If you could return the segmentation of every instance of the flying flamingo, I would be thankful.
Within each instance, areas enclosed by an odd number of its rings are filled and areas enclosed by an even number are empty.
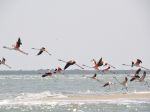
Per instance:
[[[128,84],[127,81],[128,83],[128,79],[129,78],[125,77],[125,80],[121,82],[115,77],[113,77],[116,81],[124,87],[124,88],[121,89],[126,89],[127,93],[128,91]]]
[[[85,69],[84,68],[77,64],[76,61],[72,60],[68,61],[67,62],[60,59],[57,60],[65,63],[66,63],[65,67],[64,68],[65,71],[69,66],[74,65],[75,65],[81,68],[81,69]]]
[[[97,63],[95,59],[90,60],[93,62],[94,62],[94,66],[92,67],[88,66],[84,64],[81,66],[84,66],[90,68],[94,68],[95,70],[99,70],[99,67],[103,65],[103,61],[101,57],[100,59]]]
[[[53,73],[48,69],[48,72],[44,73],[42,76],[42,77],[51,76],[52,76]]]
[[[61,73],[62,72],[62,68],[58,67],[57,69],[56,67],[53,73]]]
[[[100,68],[104,63],[101,57],[100,59],[97,63],[95,59],[92,59],[92,60],[94,63],[94,68],[97,70],[99,70],[99,66]]]
[[[101,57],[100,59],[97,63],[95,59],[90,60],[94,63],[94,66],[90,67],[92,66],[88,66],[84,64],[81,65],[89,68],[94,68],[95,70],[99,70],[99,67],[103,65],[103,62]]]
[[[134,62],[133,60],[132,62],[132,66],[131,64],[132,67],[135,66],[139,67],[142,62],[140,59],[138,59]]]
[[[148,81],[145,81],[146,73],[146,71],[144,71],[142,76],[138,78],[138,81],[141,82],[145,82],[144,86],[145,85],[147,85],[148,88],[150,88]]]
[[[122,65],[127,66],[135,67],[133,66],[143,68],[147,70],[149,70],[149,69],[144,67],[140,65],[142,62],[140,59],[136,59],[136,60],[131,62],[131,65],[126,64],[122,64]]]
[[[12,68],[10,66],[6,64],[6,59],[4,58],[3,57],[1,61],[0,59],[0,66],[2,64],[6,66],[10,69]]]
[[[101,70],[103,73],[104,73],[109,71],[109,72],[114,74],[116,73],[108,70],[112,69],[110,68],[115,68],[115,69],[117,68],[111,65],[106,62],[105,63],[103,66],[107,67]]]
[[[89,78],[93,79],[99,82],[102,82],[97,78],[97,74],[96,73],[91,77],[86,77]]]
[[[101,70],[103,74],[104,73],[109,72],[115,74],[115,72],[110,71],[111,67],[109,66]]]
[[[41,55],[44,51],[45,52],[49,54],[50,56],[51,54],[45,49],[47,48],[43,47],[39,49],[35,48],[31,48],[35,50],[39,50],[39,52],[37,54],[37,56]]]
[[[105,62],[104,62],[102,58],[100,58],[100,59],[97,63],[95,59],[90,60],[93,62],[94,62],[94,66],[92,67],[88,66],[84,64],[82,65],[89,68],[94,68],[94,69],[99,71],[99,67],[108,65],[113,68],[115,68],[115,67]],[[109,68],[108,67],[108,69],[109,69]]]
[[[105,83],[102,87],[107,87],[108,85],[110,90],[110,87],[113,83],[109,81]]]
[[[130,80],[131,81],[133,81],[140,78],[139,74],[141,70],[141,68],[140,68],[137,70],[136,71],[134,75]]]
[[[102,70],[102,72],[106,72],[110,70],[111,67],[109,65],[108,67]]]
[[[29,54],[25,52],[20,49],[20,47],[22,44],[21,39],[19,37],[16,43],[16,45],[12,45],[12,47],[3,46],[3,48],[5,48],[9,50],[15,50],[20,52],[26,55],[27,55]]]

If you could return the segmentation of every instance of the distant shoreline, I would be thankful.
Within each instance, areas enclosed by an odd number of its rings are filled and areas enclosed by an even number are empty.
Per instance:
[[[134,74],[136,70],[111,70],[105,73],[99,72],[98,73],[94,70],[83,70],[76,69],[72,70],[67,70],[66,69],[65,74],[95,74],[93,73],[102,74],[114,74],[115,73],[116,74]],[[40,69],[38,70],[0,70],[0,75],[7,74],[39,74],[44,73],[48,70]],[[147,74],[150,74],[150,71],[148,70],[146,70]],[[143,71],[143,69],[141,72],[142,75]],[[115,72],[113,73],[111,72]]]

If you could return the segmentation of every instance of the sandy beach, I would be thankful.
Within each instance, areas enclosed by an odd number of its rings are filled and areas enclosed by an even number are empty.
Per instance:
[[[121,94],[105,95],[90,95],[80,96],[76,96],[60,97],[61,98],[55,97],[51,97],[45,98],[45,100],[52,101],[94,101],[109,100],[119,100],[117,99],[126,100],[142,100],[142,99],[146,100],[150,100],[150,93],[148,92],[138,92],[136,93],[125,93]]]

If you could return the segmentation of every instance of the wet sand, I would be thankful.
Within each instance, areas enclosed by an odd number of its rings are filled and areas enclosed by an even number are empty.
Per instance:
[[[59,98],[55,97],[51,97],[45,98],[45,100],[52,101],[94,101],[109,100],[119,100],[117,99],[126,100],[149,100],[150,102],[150,92],[146,93],[138,92],[140,93],[127,93],[121,94],[105,95],[91,95],[79,96],[75,96],[61,97]]]

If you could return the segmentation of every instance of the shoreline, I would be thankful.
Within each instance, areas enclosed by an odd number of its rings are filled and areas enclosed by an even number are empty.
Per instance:
[[[44,100],[53,101],[96,101],[111,100],[146,100],[150,101],[150,92],[144,93],[140,92],[142,93],[138,92],[140,93],[136,92],[138,93],[133,93],[121,94],[105,95],[93,95],[92,97],[92,95],[76,96],[56,97],[50,97],[44,98]]]

